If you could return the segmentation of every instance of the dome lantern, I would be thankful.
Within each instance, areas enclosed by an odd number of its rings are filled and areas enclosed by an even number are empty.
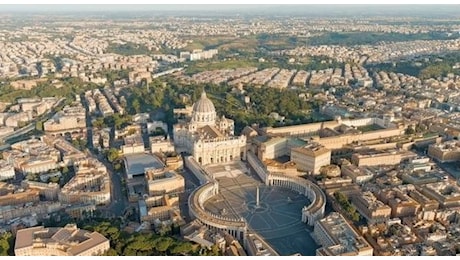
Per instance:
[[[207,96],[205,91],[203,91],[199,100],[194,104],[192,114],[192,123],[196,123],[200,126],[209,125],[215,125],[216,117],[216,112],[215,107],[213,103]]]

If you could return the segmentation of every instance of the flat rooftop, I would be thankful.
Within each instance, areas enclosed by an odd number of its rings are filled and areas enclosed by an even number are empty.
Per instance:
[[[149,154],[128,154],[130,155],[125,155],[124,160],[125,164],[125,168],[127,175],[137,175],[144,174],[146,168],[151,168],[160,169],[165,167],[165,166],[159,158],[153,155]]]

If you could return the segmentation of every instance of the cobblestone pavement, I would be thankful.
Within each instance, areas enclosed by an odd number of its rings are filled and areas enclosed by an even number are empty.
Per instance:
[[[243,173],[236,176],[224,177],[217,178],[219,185],[220,194],[216,195],[205,203],[205,209],[213,213],[233,217],[244,217],[248,223],[251,229],[255,231],[263,237],[281,255],[289,255],[297,253],[304,255],[315,255],[315,251],[318,247],[311,237],[311,229],[305,224],[301,222],[301,211],[302,207],[310,203],[306,197],[288,189],[280,187],[268,187],[248,175]],[[256,187],[259,186],[259,206],[256,205]]]

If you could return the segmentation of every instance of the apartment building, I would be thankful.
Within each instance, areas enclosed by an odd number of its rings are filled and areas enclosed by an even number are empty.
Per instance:
[[[295,163],[298,170],[301,171],[316,175],[320,173],[320,169],[322,166],[329,165],[331,160],[331,151],[323,146],[315,144],[302,147],[295,147],[291,149],[291,161]]]
[[[15,173],[13,165],[6,161],[2,159],[0,159],[0,181],[9,180],[7,179],[12,179],[15,177]]]
[[[400,164],[402,160],[417,156],[413,152],[407,151],[391,150],[385,151],[368,150],[364,151],[360,151],[352,155],[351,160],[354,165],[359,166],[367,166],[388,165],[396,165]]]
[[[75,176],[63,187],[58,195],[60,201],[64,203],[81,203],[104,204],[110,203],[111,197],[111,185],[109,176],[106,167],[96,159],[88,158],[87,160],[79,161],[75,166]]]
[[[356,208],[359,213],[367,220],[368,224],[382,223],[390,219],[391,215],[391,211],[392,211],[390,207],[379,200],[370,192],[364,192],[362,193],[351,197],[351,202]]]
[[[412,217],[416,216],[419,211],[421,207],[419,203],[412,198],[407,194],[410,190],[414,190],[416,188],[413,186],[406,186],[406,190],[397,187],[389,189],[383,190],[378,194],[378,198],[384,203],[391,207],[391,217],[394,218]]]
[[[92,256],[101,255],[110,248],[110,241],[98,232],[92,232],[80,229],[74,224],[69,224],[62,228],[58,227],[52,227],[46,228],[42,226],[35,227],[19,230],[16,236],[16,241],[14,251],[16,256]]]
[[[19,187],[11,185],[7,185],[6,183],[0,182],[0,206],[9,206],[14,207],[12,206],[20,205],[37,202],[40,200],[39,195],[39,191],[35,189],[23,189]]]
[[[351,164],[347,164],[349,165],[342,165],[341,170],[343,176],[347,176],[351,178],[352,179],[354,183],[361,184],[371,180],[374,176],[374,174],[372,171],[365,167],[359,167],[355,165]]]
[[[340,213],[334,212],[328,216],[320,220],[315,223],[313,236],[315,240],[321,247],[316,252],[317,256],[373,256],[373,249],[366,240],[355,231]]]
[[[428,149],[428,156],[440,162],[448,162],[459,161],[460,159],[460,142],[457,140],[451,140],[453,141],[448,141],[443,143],[430,145]]]
[[[185,183],[184,178],[180,175],[174,172],[166,171],[162,169],[156,170],[150,169],[145,172],[147,188],[150,196],[155,196],[167,194],[172,193],[178,193],[184,191]]]
[[[3,158],[7,161],[12,164],[15,169],[25,174],[30,174],[43,173],[58,167],[58,163],[60,159],[59,151],[38,139],[30,139],[24,141],[18,142],[12,145],[11,146],[12,150],[8,150],[3,152]]]
[[[26,189],[29,189],[38,190],[40,196],[44,197],[47,200],[52,201],[57,200],[60,189],[59,184],[50,182],[51,183],[45,183],[26,180],[25,180],[21,182],[21,186]]]
[[[128,136],[124,138],[124,145],[121,146],[121,148],[123,155],[129,154],[144,153],[145,149],[143,140],[141,134],[138,134],[134,135]]]
[[[421,193],[429,198],[433,199],[438,202],[441,207],[446,208],[455,208],[460,207],[460,186],[455,182],[444,181],[442,182],[438,182],[426,184],[421,186]]]
[[[71,106],[67,106],[63,108],[63,110],[57,113],[50,119],[43,123],[43,128],[46,133],[53,135],[63,135],[66,133],[70,133],[74,137],[82,137],[86,135],[86,111],[84,107],[79,103]]]
[[[155,136],[149,138],[151,152],[153,153],[157,153],[174,152],[174,145],[169,138],[165,138],[164,136]]]

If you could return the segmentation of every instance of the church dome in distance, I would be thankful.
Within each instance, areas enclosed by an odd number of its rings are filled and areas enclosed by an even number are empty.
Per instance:
[[[192,123],[196,124],[200,127],[206,125],[215,125],[216,117],[216,112],[215,107],[212,101],[208,98],[207,97],[205,92],[203,91],[202,95],[201,93],[201,98],[194,104],[192,114]]]
[[[199,100],[194,104],[193,108],[193,112],[202,114],[201,113],[205,114],[210,113],[215,113],[215,107],[212,101],[208,98],[207,97],[206,92],[203,91]]]

